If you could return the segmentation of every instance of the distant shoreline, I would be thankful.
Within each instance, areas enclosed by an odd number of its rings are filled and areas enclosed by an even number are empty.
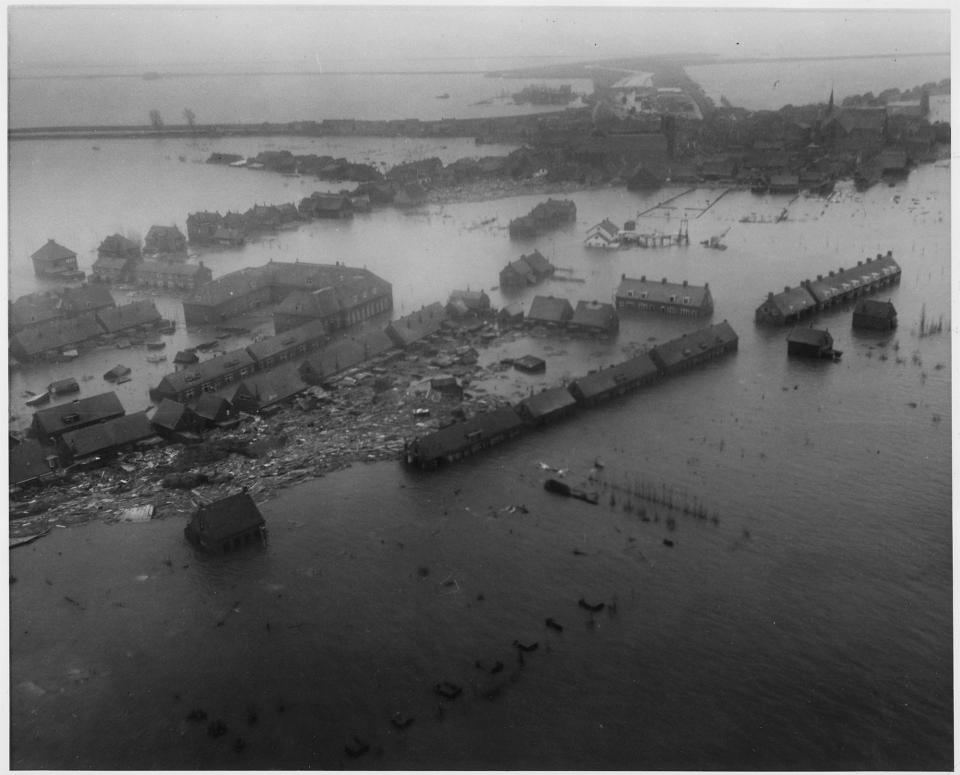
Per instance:
[[[488,77],[521,78],[549,78],[573,76],[555,76],[550,73],[559,68],[580,69],[584,73],[581,78],[590,78],[590,69],[610,65],[611,61],[622,65],[631,59],[618,59],[550,65],[536,65],[529,68],[514,68],[502,70],[468,69],[412,70],[407,69],[347,70],[218,71],[93,73],[89,74],[78,73],[8,74],[9,80],[81,80],[118,78],[153,80],[204,77],[322,77],[351,76],[480,75]],[[635,58],[636,66],[649,65],[653,60],[683,66],[705,66],[714,65],[856,60],[950,56],[950,51],[940,52],[891,52],[870,54],[764,57],[716,57],[712,55],[688,55],[677,58],[663,57]]]

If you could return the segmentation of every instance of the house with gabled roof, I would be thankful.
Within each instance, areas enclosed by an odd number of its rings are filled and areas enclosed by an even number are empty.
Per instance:
[[[620,248],[619,228],[610,219],[605,219],[589,229],[584,243],[586,247],[593,248]]]
[[[55,447],[43,445],[32,439],[27,439],[9,450],[8,465],[9,486],[14,487],[21,487],[39,484],[56,477],[59,464],[59,454]]]
[[[788,324],[816,311],[818,305],[816,300],[808,289],[801,285],[796,287],[785,286],[782,293],[769,292],[767,298],[755,311],[755,322],[777,325]]]
[[[31,255],[36,275],[40,277],[66,280],[83,279],[84,273],[77,268],[77,253],[59,244],[54,239],[48,239],[47,243]]]
[[[615,365],[591,372],[574,380],[569,387],[570,392],[577,402],[585,406],[591,406],[608,399],[657,381],[661,376],[658,367],[647,353],[640,354]]]
[[[43,356],[55,354],[67,347],[71,347],[101,335],[103,331],[94,313],[89,312],[68,318],[58,318],[18,331],[9,339],[9,351],[17,360],[24,361]]]
[[[607,334],[615,332],[619,329],[619,319],[615,308],[611,303],[601,302],[595,301],[579,301],[572,316],[567,324],[568,330],[588,333]]]
[[[680,373],[699,364],[736,351],[738,347],[738,336],[726,320],[689,333],[677,338],[651,348],[650,357],[661,372],[668,376]]]
[[[327,340],[327,330],[323,321],[315,320],[247,345],[246,350],[255,361],[259,370],[266,370],[288,361],[305,357],[309,353],[323,346]]]
[[[408,464],[426,468],[433,468],[443,462],[452,462],[520,435],[524,427],[523,421],[511,406],[476,415],[470,419],[447,426],[433,433],[418,437],[405,443],[405,458]]]
[[[237,409],[251,414],[259,412],[293,397],[310,387],[301,377],[298,363],[288,362],[267,370],[258,372],[242,379],[228,391],[228,399]]]
[[[892,302],[869,299],[861,299],[856,304],[852,317],[852,327],[858,329],[889,331],[897,328],[897,312]]]
[[[32,427],[37,437],[42,441],[53,441],[66,432],[100,423],[123,416],[125,412],[120,400],[114,392],[110,391],[102,394],[76,399],[70,402],[42,409],[34,413]]]
[[[239,549],[251,543],[263,543],[266,539],[265,520],[250,495],[244,491],[213,502],[201,504],[193,514],[189,523],[184,529],[185,536],[189,541],[206,550],[219,553],[223,553]]]
[[[193,410],[197,417],[203,421],[206,427],[228,426],[238,422],[239,410],[235,407],[223,396],[208,392],[204,392],[196,401],[193,406]]]
[[[97,284],[86,284],[78,287],[64,289],[61,294],[60,307],[66,315],[79,315],[83,313],[94,312],[117,306],[108,287]]]
[[[303,381],[308,385],[314,385],[323,383],[336,375],[360,363],[367,358],[367,354],[362,342],[351,339],[345,339],[334,342],[311,353],[303,361],[299,362],[298,371]]]
[[[532,394],[518,403],[516,411],[526,422],[536,426],[543,425],[569,415],[577,408],[576,400],[566,387],[555,387],[545,389],[538,393]]]
[[[64,312],[60,309],[59,296],[52,293],[33,293],[18,298],[8,303],[8,325],[10,330],[14,332],[44,324],[64,317]]]
[[[212,280],[212,272],[201,260],[197,263],[155,260],[144,260],[135,264],[133,268],[133,280],[137,285],[182,290],[192,290]]]
[[[127,304],[99,310],[96,315],[98,321],[106,333],[116,333],[140,327],[147,327],[156,325],[163,319],[152,300],[140,300]]]
[[[446,310],[451,317],[463,317],[472,315],[477,316],[490,311],[491,307],[490,298],[483,290],[473,291],[467,290],[454,290],[449,294]]]
[[[168,255],[173,256],[186,255],[187,249],[187,239],[176,225],[168,226],[153,225],[147,233],[142,250],[143,255],[154,256]]]
[[[564,327],[573,316],[574,310],[568,299],[549,296],[536,296],[532,301],[531,306],[525,317],[525,323],[529,325],[545,325],[553,327]]]
[[[648,280],[644,274],[640,279],[629,278],[624,274],[621,278],[621,282],[615,293],[615,304],[617,309],[644,312],[655,312],[697,317],[710,315],[713,311],[713,300],[708,284],[701,286],[690,285],[685,279],[682,283],[669,283],[665,277],[658,281]]]
[[[256,362],[246,349],[240,348],[184,368],[163,377],[157,387],[150,390],[150,395],[153,400],[159,400],[166,397],[185,403],[198,398],[204,391],[213,392],[228,387],[241,379],[254,373],[257,368]]]
[[[203,430],[206,423],[204,419],[198,416],[194,410],[179,402],[165,398],[160,403],[149,420],[158,434],[170,440],[179,441],[195,436]]]
[[[448,318],[446,310],[440,302],[435,302],[407,315],[390,322],[385,329],[388,335],[398,347],[406,347],[420,340],[437,333]]]

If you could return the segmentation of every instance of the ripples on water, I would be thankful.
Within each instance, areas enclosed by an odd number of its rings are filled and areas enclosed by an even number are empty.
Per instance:
[[[193,554],[177,520],[62,530],[11,554],[11,754],[14,767],[571,768],[947,769],[952,766],[949,170],[929,166],[896,187],[857,194],[845,188],[833,202],[799,199],[783,225],[740,224],[746,212],[779,212],[785,200],[730,193],[698,220],[691,209],[690,248],[597,254],[580,247],[584,231],[605,216],[622,221],[668,195],[638,197],[619,190],[577,193],[578,223],[535,244],[586,281],[532,289],[584,298],[608,299],[622,272],[711,283],[718,319],[728,318],[740,337],[739,353],[436,473],[420,475],[393,463],[360,465],[283,493],[262,505],[271,531],[268,548],[218,562]],[[398,307],[409,310],[465,285],[490,288],[501,265],[535,245],[511,243],[502,227],[542,198],[521,198],[431,208],[412,216],[386,210],[344,225],[316,224],[210,258],[219,270],[293,256],[365,265],[394,282]],[[900,329],[890,337],[853,335],[848,308],[820,316],[845,354],[838,364],[787,360],[782,330],[756,329],[752,311],[768,291],[891,248],[903,268],[903,282],[886,293],[899,311]],[[615,342],[528,338],[482,354],[482,364],[527,350],[549,356],[543,378],[508,373],[485,386],[514,396],[623,356],[624,348],[669,339],[700,324],[692,321],[628,318]],[[159,179],[171,172],[194,200],[223,194],[225,179],[252,186],[245,172],[171,163],[160,155],[149,162]],[[568,470],[567,482],[600,488],[597,507],[544,493],[542,462]],[[717,523],[621,496],[642,483],[703,505]],[[87,251],[112,230],[104,217],[86,224],[67,215],[57,222]],[[50,210],[11,223],[11,243],[42,243]],[[680,212],[711,195],[698,190],[656,225],[673,230]],[[929,319],[945,315],[945,333],[918,337],[923,306]],[[465,687],[460,699],[443,701],[430,688],[445,679]],[[729,227],[727,252],[705,250],[696,242]],[[30,287],[21,252],[12,257],[13,287]],[[344,750],[355,735],[371,744],[368,754],[353,760]],[[576,605],[580,597],[617,605],[593,616]],[[40,176],[12,146],[13,174]],[[540,643],[520,666],[512,640]],[[129,215],[147,227],[162,200]],[[209,738],[205,724],[219,718],[230,730],[222,738]],[[259,177],[266,193],[287,194],[279,178]],[[405,732],[390,725],[395,712],[416,720]],[[586,480],[597,457],[607,463],[592,486]],[[475,661],[506,666],[497,675],[475,668]],[[186,721],[192,707],[206,710],[208,722]],[[544,627],[546,616],[563,623],[562,634]],[[495,214],[495,226],[472,228]]]

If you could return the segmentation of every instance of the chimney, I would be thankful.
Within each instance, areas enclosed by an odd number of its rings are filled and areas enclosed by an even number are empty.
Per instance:
[[[661,284],[666,284],[667,282],[667,278],[663,277],[661,282],[663,283]]]
[[[834,271],[832,270],[830,270],[828,274],[829,274],[830,277],[833,277],[834,275]]]
[[[892,250],[888,250],[887,255],[888,258],[892,258]],[[879,253],[878,256],[879,258]]]
[[[790,287],[785,285],[784,290],[785,293],[790,291]]]
[[[823,277],[822,274],[818,274],[817,277],[817,281],[822,281]]]
[[[647,276],[643,275],[641,277],[641,282],[646,282],[646,277]]]
[[[773,292],[768,292],[767,299],[768,301],[772,301],[774,296]]]
[[[683,284],[683,287],[687,287],[688,283],[687,279],[686,281],[685,279],[682,284]]]
[[[861,266],[863,265],[863,261],[858,260],[857,262],[857,266]]]
[[[839,269],[839,273],[843,273],[845,271],[843,267],[841,266]]]

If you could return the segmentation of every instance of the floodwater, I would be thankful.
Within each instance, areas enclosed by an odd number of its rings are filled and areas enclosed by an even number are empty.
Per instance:
[[[261,505],[271,533],[267,547],[225,559],[202,558],[184,541],[181,520],[66,528],[10,553],[11,763],[14,768],[705,769],[952,769],[950,170],[931,164],[894,187],[879,186],[861,195],[844,186],[829,200],[676,189],[642,196],[616,189],[574,193],[578,223],[532,242],[511,242],[504,227],[542,196],[371,213],[348,224],[315,222],[240,249],[204,256],[216,273],[274,258],[364,264],[393,283],[398,312],[444,298],[455,287],[487,288],[497,306],[508,299],[493,289],[502,264],[535,247],[583,283],[554,281],[524,293],[609,299],[622,273],[710,283],[718,320],[727,318],[741,337],[738,353],[434,473],[413,472],[397,462],[360,465],[288,490]],[[12,201],[11,245],[32,245],[59,234],[87,261],[104,235],[196,209],[245,208],[255,201],[291,201],[313,189],[306,181],[180,162],[176,147],[112,143],[76,152],[150,159],[154,175],[119,182],[133,206],[76,215],[53,200]],[[895,303],[901,325],[894,335],[853,334],[848,308],[819,316],[845,354],[838,364],[787,359],[783,330],[756,328],[752,312],[768,292],[889,249],[903,267],[902,283],[879,296]],[[528,351],[548,358],[545,375],[495,375],[487,387],[515,396],[624,357],[626,352],[700,326],[700,322],[630,317],[615,339],[522,338],[481,354],[481,364]],[[674,231],[686,215],[691,245],[660,250],[589,251],[581,245],[586,229],[606,216],[620,222],[679,194],[673,202],[641,218],[641,227]],[[597,506],[545,493],[545,465],[564,470],[565,481],[600,493]],[[13,143],[10,174],[57,179],[48,157]],[[70,365],[12,379],[11,402],[19,402],[18,388],[63,368],[101,373],[119,359],[113,350]],[[162,181],[166,175],[186,176],[180,201],[161,185],[156,199],[131,197],[138,180]],[[12,253],[11,288],[33,290],[25,248]],[[698,241],[725,232],[726,251],[707,250]],[[443,680],[463,688],[453,701],[432,691]],[[942,333],[920,336],[920,319],[943,323]],[[514,641],[539,644],[520,663]],[[580,599],[608,606],[595,614],[577,606]],[[787,206],[783,223],[740,223],[778,215]],[[654,489],[674,507],[641,500]],[[208,726],[219,719],[227,732],[213,738]],[[402,731],[391,720],[415,719]]]
[[[29,769],[337,769],[953,769],[952,655],[950,169],[929,164],[895,187],[877,186],[862,195],[843,185],[832,199],[755,196],[743,191],[667,189],[642,196],[614,188],[570,194],[578,209],[577,223],[531,242],[510,241],[505,226],[546,197],[534,196],[371,213],[346,222],[314,222],[235,249],[202,254],[216,275],[272,259],[367,265],[393,284],[398,314],[446,297],[453,288],[485,288],[496,305],[546,292],[578,299],[610,299],[622,274],[711,284],[718,321],[727,318],[740,337],[738,353],[433,473],[420,473],[395,462],[361,464],[286,491],[260,505],[270,530],[267,546],[226,558],[201,557],[185,542],[180,519],[63,528],[10,553],[10,766]],[[76,251],[87,270],[102,239],[114,232],[144,235],[152,224],[184,224],[188,213],[299,200],[324,183],[202,164],[212,150],[252,155],[265,148],[286,148],[390,165],[409,158],[506,153],[460,140],[233,138],[211,143],[166,140],[21,142],[10,144],[9,286],[13,297],[39,289],[28,256],[50,237]],[[898,309],[900,325],[894,334],[854,334],[848,307],[818,316],[845,354],[839,363],[787,359],[783,329],[757,328],[752,314],[767,293],[890,249],[903,268],[902,283],[883,293]],[[528,352],[547,358],[545,375],[494,374],[480,386],[516,398],[695,328],[703,321],[626,317],[616,338],[522,337],[481,353],[481,365]],[[100,375],[119,361],[135,368],[135,379],[117,390],[128,412],[144,407],[165,366],[144,364],[146,352],[103,349],[70,364],[26,367],[10,375],[11,426],[29,423],[22,393],[62,376],[85,376],[81,396],[108,389]],[[606,216],[619,223],[639,214],[644,231],[689,229],[690,245],[658,250],[588,251],[582,244],[586,230]],[[495,288],[500,267],[535,247],[576,282],[551,281],[510,298]],[[546,466],[573,485],[599,492],[597,506],[544,492]],[[168,352],[210,336],[179,327]],[[183,321],[177,300],[151,296],[164,313]],[[706,250],[698,242],[722,233],[727,251]],[[454,700],[433,692],[445,680],[463,688]],[[538,647],[520,656],[513,641]],[[642,500],[654,490],[666,504]],[[579,599],[605,609],[591,614]]]

